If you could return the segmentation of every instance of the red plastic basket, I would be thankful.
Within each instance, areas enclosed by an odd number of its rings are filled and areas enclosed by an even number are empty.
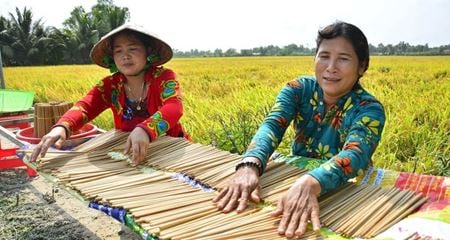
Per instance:
[[[29,127],[18,131],[16,134],[17,139],[33,144],[37,144],[40,142],[41,138],[39,138],[33,137],[33,133],[34,129],[33,127]],[[93,135],[97,133],[97,127],[94,125],[89,123],[85,125],[81,128],[81,129],[73,133],[72,134],[69,138],[70,139],[76,139]]]

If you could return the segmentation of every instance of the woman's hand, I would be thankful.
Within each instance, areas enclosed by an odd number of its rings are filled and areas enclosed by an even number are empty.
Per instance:
[[[238,170],[230,180],[227,185],[213,200],[219,210],[222,210],[222,212],[227,213],[232,211],[237,208],[237,212],[242,212],[246,209],[249,199],[257,203],[260,202],[260,194],[259,173],[257,168],[251,167],[243,167]],[[258,158],[249,157],[244,159],[243,161],[254,161],[260,163]]]
[[[54,146],[59,149],[63,146],[63,143],[66,139],[66,130],[64,127],[60,126],[55,126],[49,133],[42,137],[41,141],[37,144],[32,153],[30,158],[30,162],[33,162],[37,160],[38,156],[44,157],[50,146]]]
[[[319,211],[318,196],[320,195],[321,189],[320,183],[313,177],[309,175],[302,175],[294,184],[282,198],[278,205],[276,210],[271,215],[276,216],[283,215],[278,228],[278,232],[280,235],[284,235],[289,238],[293,237],[294,235],[299,236],[303,235],[306,231],[308,221],[311,220],[314,232],[320,229]]]
[[[134,166],[138,165],[139,164],[145,159],[150,141],[149,137],[146,131],[140,127],[136,127],[130,134],[128,138],[127,139],[124,152],[126,154],[132,153],[132,161]]]

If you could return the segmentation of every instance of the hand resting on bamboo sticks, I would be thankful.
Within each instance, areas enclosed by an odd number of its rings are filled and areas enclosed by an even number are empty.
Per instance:
[[[215,197],[213,201],[217,203],[217,207],[224,212],[227,213],[237,208],[237,212],[243,212],[247,207],[249,199],[257,203],[261,202],[260,195],[261,187],[260,189],[259,169],[252,167],[240,167],[236,172],[233,177],[225,188]],[[253,157],[248,158],[244,159],[245,162],[254,163],[258,164],[259,160]]]
[[[39,143],[35,147],[32,154],[31,153],[30,161],[32,162],[36,160],[39,156],[39,154],[43,157],[44,157],[50,147],[53,146],[59,149],[62,148],[63,144],[67,137],[65,128],[60,126],[54,126],[48,134],[44,135]]]
[[[320,228],[320,215],[318,197],[343,185],[350,179],[363,173],[371,164],[371,158],[381,137],[385,119],[384,109],[380,102],[362,87],[360,80],[369,65],[369,54],[368,41],[360,29],[351,24],[338,21],[320,30],[316,39],[315,76],[303,76],[291,81],[280,91],[272,108],[253,138],[241,162],[236,165],[236,171],[227,184],[213,201],[219,209],[226,213],[235,210],[241,212],[245,210],[249,200],[260,202],[259,187],[268,160],[280,143],[286,130],[292,121],[295,136],[292,142],[290,159],[302,156],[321,160],[321,164],[300,177],[277,202],[277,209],[273,212],[273,216],[282,215],[278,229],[278,233],[287,237],[302,236],[306,231],[309,221],[315,231]]]
[[[133,163],[138,164],[144,160],[149,143],[164,135],[175,137],[182,137],[190,139],[179,121],[183,113],[183,108],[181,98],[180,86],[175,73],[171,70],[161,66],[172,58],[173,52],[170,46],[155,35],[140,26],[129,24],[124,24],[109,32],[98,41],[91,50],[90,56],[94,63],[102,67],[109,69],[112,74],[105,77],[92,88],[88,93],[60,118],[49,133],[43,137],[32,153],[30,161],[35,161],[39,156],[43,157],[50,146],[61,147],[62,143],[75,131],[107,109],[112,109],[115,128],[127,132],[131,132],[125,145],[125,153],[131,153]]]
[[[275,217],[282,214],[283,217],[280,223],[279,234],[289,237],[296,235],[302,236],[305,233],[307,221],[291,221],[291,219],[311,219],[314,231],[320,229],[319,210],[319,206],[317,198],[321,191],[319,182],[314,178],[309,175],[303,175],[296,182],[283,197],[279,203],[277,209],[271,214]],[[247,208],[249,200],[259,204],[261,191],[259,171],[256,167],[240,167],[237,171],[226,187],[213,200],[219,209],[226,213],[230,212],[236,209],[238,213],[242,212]],[[246,157],[241,162],[254,162],[258,165],[259,159],[252,157]]]
[[[124,151],[125,154],[132,154],[133,156],[133,164],[136,165],[143,161],[145,156],[146,156],[148,148],[150,141],[148,134],[141,128],[135,128],[130,134],[128,138],[127,139]]]

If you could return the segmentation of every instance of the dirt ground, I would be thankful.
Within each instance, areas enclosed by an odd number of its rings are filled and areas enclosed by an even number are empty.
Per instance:
[[[105,239],[141,239],[139,236],[113,218],[97,210],[89,208],[85,202],[83,202],[44,178],[39,176],[32,178],[27,177],[26,169],[18,168],[0,170],[0,240],[7,239]]]

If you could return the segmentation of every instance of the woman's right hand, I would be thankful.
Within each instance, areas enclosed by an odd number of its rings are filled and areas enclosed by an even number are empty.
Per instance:
[[[38,156],[44,157],[47,151],[50,146],[54,146],[59,149],[60,148],[61,148],[63,143],[66,139],[66,131],[64,127],[60,126],[55,126],[49,133],[42,137],[41,141],[36,145],[30,158],[30,162],[33,162],[37,160]]]
[[[227,213],[232,211],[237,208],[237,213],[242,212],[246,209],[249,199],[259,204],[260,200],[260,192],[259,173],[257,168],[251,167],[242,167],[232,176],[227,185],[213,200],[219,210],[222,210],[222,212]],[[259,162],[259,158],[255,160]],[[248,161],[245,158],[244,161]]]

